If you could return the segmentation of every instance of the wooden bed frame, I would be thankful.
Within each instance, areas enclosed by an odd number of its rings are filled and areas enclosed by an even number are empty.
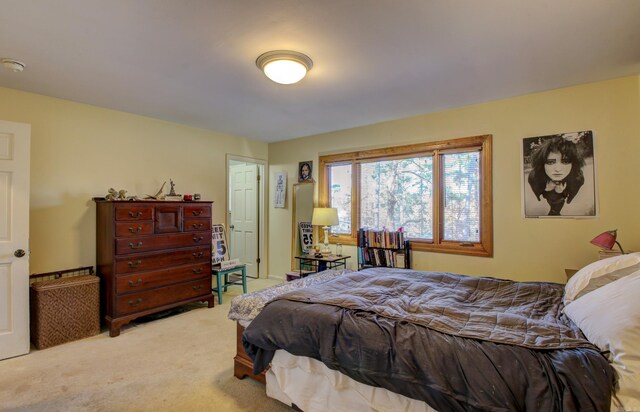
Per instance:
[[[237,322],[236,356],[234,358],[234,376],[239,379],[243,379],[244,377],[248,376],[266,385],[265,374],[266,370],[258,375],[253,373],[253,364],[251,359],[246,353],[242,344],[242,335],[244,331],[244,327]]]

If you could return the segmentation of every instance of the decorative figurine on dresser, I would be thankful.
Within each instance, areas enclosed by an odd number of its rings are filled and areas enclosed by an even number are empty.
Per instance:
[[[195,301],[207,301],[210,309],[214,304],[211,288],[211,256],[212,240],[211,229],[212,201],[157,201],[153,200],[115,201],[93,198],[97,206],[97,272],[101,279],[101,311],[113,337],[118,336],[122,326],[137,318]]]

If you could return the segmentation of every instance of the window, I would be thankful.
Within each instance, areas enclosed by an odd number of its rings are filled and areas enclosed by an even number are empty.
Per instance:
[[[402,226],[408,238],[433,239],[433,221],[431,212],[433,200],[433,156],[423,156],[404,159],[371,161],[361,163],[359,183],[360,187],[360,227],[376,229],[387,228],[394,231]]]
[[[397,230],[401,227],[411,241],[413,250],[434,251],[492,257],[491,135],[450,140],[325,156],[320,157],[320,201],[323,206],[337,207],[339,217],[339,225],[332,227],[333,241],[356,245],[356,235],[358,228]]]
[[[351,180],[352,169],[351,164],[343,165],[332,165],[329,172],[331,207],[336,207],[338,210],[338,215],[339,225],[332,227],[332,234],[351,234],[351,191],[352,187]]]

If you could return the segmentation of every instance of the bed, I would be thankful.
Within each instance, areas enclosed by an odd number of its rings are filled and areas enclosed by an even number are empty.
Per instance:
[[[582,329],[587,329],[579,312],[569,319],[564,309],[582,306],[593,309],[588,300],[622,281],[635,285],[640,281],[640,268],[636,274],[627,263],[624,278],[595,286],[589,282],[619,269],[619,262],[606,268],[583,268],[566,286],[551,283],[525,282],[406,270],[370,269],[359,272],[332,274],[307,285],[293,285],[284,293],[276,293],[252,320],[244,319],[243,348],[251,356],[253,374],[258,375],[271,366],[266,378],[268,395],[289,404],[294,404],[306,411],[331,409],[336,410],[608,410],[612,406],[633,409],[637,400],[633,391],[638,371],[622,377],[615,361],[617,355],[608,342],[605,351],[596,338],[587,339]],[[590,323],[601,311],[585,316]],[[595,288],[589,293],[580,295],[581,290]],[[622,382],[627,390],[619,389]]]
[[[241,379],[247,376],[266,384],[265,371],[259,373],[253,373],[253,362],[244,349],[242,341],[242,337],[244,330],[259,313],[267,303],[290,291],[319,284],[351,271],[347,269],[340,270],[326,270],[320,273],[315,274],[248,294],[246,294],[232,298],[228,318],[237,322],[236,331],[237,336],[236,341],[236,354],[234,358],[234,376]]]

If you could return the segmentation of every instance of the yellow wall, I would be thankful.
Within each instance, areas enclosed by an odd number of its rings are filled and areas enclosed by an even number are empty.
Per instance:
[[[494,258],[480,258],[438,253],[413,253],[414,268],[423,270],[448,271],[472,275],[486,275],[522,280],[565,281],[564,268],[578,268],[596,259],[598,249],[589,243],[590,239],[604,230],[618,228],[618,239],[626,249],[640,251],[640,220],[638,216],[640,201],[640,172],[637,167],[640,150],[640,76],[632,76],[470,106],[448,111],[403,119],[289,141],[269,144],[270,174],[286,170],[290,177],[287,209],[270,209],[270,275],[280,276],[290,269],[291,209],[291,184],[295,181],[298,161],[313,159],[316,168],[319,155],[349,151],[356,149],[380,147],[485,134],[493,134]],[[523,219],[521,212],[521,192],[522,182],[520,152],[521,138],[580,130],[594,130],[599,206],[599,217],[591,219]],[[355,247],[345,247],[347,253],[355,257]],[[269,203],[273,205],[273,187]]]
[[[290,269],[291,245],[291,188],[296,179],[298,161],[313,159],[316,167],[319,155],[361,149],[485,134],[493,134],[494,164],[494,258],[476,258],[434,253],[414,253],[414,268],[511,278],[562,281],[564,268],[577,268],[597,258],[597,248],[587,242],[596,234],[606,229],[618,228],[620,241],[626,249],[640,251],[640,219],[636,217],[640,198],[639,172],[635,166],[640,148],[640,75],[513,98],[294,140],[270,144],[143,117],[0,87],[0,119],[32,124],[30,229],[31,273],[95,264],[95,208],[91,198],[104,195],[109,187],[124,188],[131,194],[143,195],[154,192],[163,182],[173,178],[180,193],[200,192],[205,200],[214,200],[214,220],[224,222],[225,182],[225,157],[227,153],[261,159],[269,158],[271,179],[276,171],[288,171],[289,177],[287,209],[273,209],[273,186],[269,189],[269,275],[281,276]],[[600,216],[594,219],[576,220],[522,219],[521,212],[520,144],[523,137],[588,129],[594,130]],[[346,248],[345,252],[355,255],[353,248]]]
[[[130,195],[144,196],[155,192],[166,180],[165,193],[169,191],[169,179],[175,180],[177,193],[202,193],[202,200],[214,200],[214,222],[225,222],[225,157],[227,153],[261,159],[268,158],[268,144],[260,142],[125,113],[0,87],[0,119],[31,124],[30,265],[31,274],[95,264],[95,206],[91,198],[105,195],[110,187],[128,190]]]

